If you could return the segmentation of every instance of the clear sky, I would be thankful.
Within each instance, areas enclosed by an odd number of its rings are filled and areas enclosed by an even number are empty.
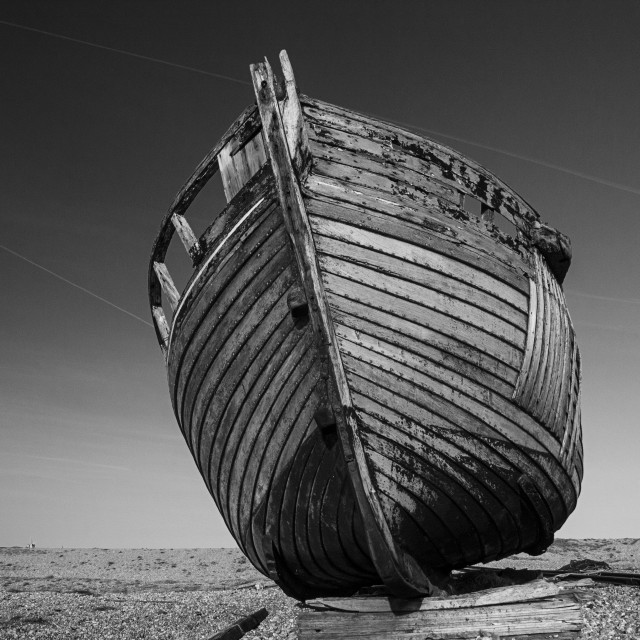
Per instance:
[[[275,64],[279,49],[287,48],[301,89],[314,97],[439,133],[432,135],[485,165],[526,198],[544,218],[572,238],[575,261],[564,285],[583,356],[583,421],[586,464],[583,493],[560,537],[640,537],[639,479],[640,417],[640,79],[640,0],[385,0],[302,2],[191,2],[99,0],[23,0],[0,4],[0,217],[0,545],[113,547],[189,547],[233,545],[198,474],[171,412],[162,358],[149,322],[146,287],[147,260],[160,220],[180,186],[228,126],[253,99],[248,66],[266,56]],[[74,287],[11,252],[33,261],[87,291]],[[7,23],[66,36],[58,38]]]

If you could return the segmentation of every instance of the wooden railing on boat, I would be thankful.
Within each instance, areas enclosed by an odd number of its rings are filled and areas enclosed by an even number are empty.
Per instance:
[[[234,122],[221,139],[203,159],[177,195],[164,218],[152,249],[148,275],[149,299],[156,335],[162,351],[166,358],[170,341],[171,329],[163,304],[163,297],[175,315],[181,296],[165,262],[168,249],[176,232],[190,258],[194,269],[203,261],[207,248],[203,239],[207,234],[197,237],[185,216],[186,211],[211,178],[219,171],[228,203],[251,176],[255,174],[266,159],[262,141],[260,117],[256,106],[252,105]]]

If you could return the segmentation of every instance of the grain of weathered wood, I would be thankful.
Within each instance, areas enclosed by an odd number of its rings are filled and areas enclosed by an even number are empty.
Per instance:
[[[571,633],[576,638],[584,624],[579,603],[571,594],[561,594],[554,597],[525,602],[458,609],[438,609],[427,612],[404,612],[400,615],[384,613],[362,613],[331,611],[314,612],[306,611],[298,618],[299,637],[303,640],[310,638],[333,638],[347,640],[358,638],[369,638],[380,640],[404,638],[440,638],[444,640],[473,639],[480,637],[525,637],[535,634],[540,638],[553,638],[554,634]]]
[[[333,169],[334,165],[326,163],[329,168],[325,170],[325,163],[318,161],[314,165],[312,178],[306,185],[308,189],[338,200],[351,201],[395,216],[400,215],[422,228],[427,227],[436,237],[448,238],[471,252],[484,254],[496,263],[511,266],[513,261],[522,262],[520,251],[510,243],[498,241],[479,218],[469,214],[459,207],[445,202],[435,196],[422,194],[404,184],[399,185],[392,180],[385,190],[385,183],[377,175],[354,170],[350,171],[342,167],[338,170]],[[455,219],[455,227],[451,222]]]
[[[538,215],[528,204],[501,181],[483,168],[451,149],[443,145],[408,132],[395,125],[384,123],[367,116],[340,108],[330,104],[302,96],[303,109],[306,115],[327,126],[393,145],[410,155],[425,159],[430,162],[432,171],[443,181],[464,186],[470,194],[484,201],[493,208],[525,230],[538,219]]]
[[[307,205],[310,215],[329,218],[377,233],[381,235],[406,241],[450,257],[488,273],[525,294],[528,294],[528,279],[529,269],[526,263],[516,266],[519,262],[513,253],[509,262],[495,257],[492,253],[484,251],[471,241],[465,242],[461,240],[458,233],[448,233],[446,226],[429,224],[417,209],[389,202],[366,193],[364,187],[356,190],[335,181],[310,175],[305,186],[310,199]]]
[[[560,594],[563,590],[560,585],[541,579],[527,583],[491,588],[460,595],[405,600],[391,597],[367,596],[354,596],[347,598],[323,598],[306,601],[305,605],[317,610],[333,610],[349,612],[372,613],[376,612],[389,613],[411,612],[486,606],[530,601]]]
[[[521,327],[525,325],[526,299],[519,292],[495,279],[451,258],[403,241],[383,237],[365,230],[324,218],[315,217],[310,220],[314,230],[317,252],[325,254],[428,286],[456,299],[464,300],[478,307],[485,308],[495,315]]]
[[[329,294],[352,299],[384,310],[405,319],[422,325],[464,343],[470,352],[479,351],[517,370],[522,360],[522,350],[516,346],[500,339],[493,335],[442,312],[420,304],[407,296],[397,296],[376,286],[375,278],[368,282],[364,283],[349,279],[326,271],[323,278],[326,290]]]
[[[161,262],[153,262],[153,268],[156,274],[163,292],[167,298],[172,310],[175,310],[178,305],[180,294],[177,289],[166,265]]]
[[[448,363],[457,371],[458,367],[475,370],[477,376],[481,376],[480,383],[495,388],[494,382],[502,383],[508,389],[512,389],[517,374],[517,370],[450,335],[434,331],[430,324],[425,323],[420,316],[411,314],[411,308],[400,303],[386,308],[372,305],[370,299],[356,300],[329,292],[328,297],[336,323],[357,328],[357,323],[362,320],[374,322],[377,326],[386,327],[400,341],[399,343],[410,351],[432,348],[435,352],[434,359]],[[487,379],[483,377],[483,372],[487,372]]]

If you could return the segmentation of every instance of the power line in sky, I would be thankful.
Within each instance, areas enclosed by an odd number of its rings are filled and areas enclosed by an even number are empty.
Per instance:
[[[188,71],[201,74],[247,86],[252,86],[250,82],[242,80],[229,76],[208,71],[202,69],[184,65],[136,53],[70,37],[55,33],[2,20],[0,20],[0,24],[44,35],[51,37],[65,40],[84,45],[137,58],[143,60],[161,64]]]
[[[369,114],[375,117],[383,119],[389,122],[425,133],[442,137],[460,142],[517,159],[548,168],[611,188],[640,196],[640,188],[633,187],[618,183],[542,160],[515,153],[502,149],[422,127],[414,124],[390,119],[374,114]],[[6,21],[0,19],[0,24],[88,46],[121,54],[148,61],[173,67],[179,69],[188,71],[251,87],[251,83],[234,77],[172,62],[132,52],[94,43],[55,33]]]
[[[72,286],[93,297],[114,308],[139,321],[149,326],[153,326],[151,323],[137,315],[121,307],[84,287],[66,278],[36,262],[9,248],[0,244],[0,248],[18,258],[30,264],[60,280]]]

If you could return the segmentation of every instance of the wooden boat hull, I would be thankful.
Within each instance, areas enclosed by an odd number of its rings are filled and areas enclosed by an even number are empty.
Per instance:
[[[165,219],[151,259],[150,294],[156,329],[166,355],[173,408],[193,457],[231,533],[252,563],[297,598],[346,593],[382,581],[399,596],[429,592],[450,569],[518,553],[543,551],[575,507],[583,472],[579,401],[580,361],[559,280],[563,277],[562,246],[537,242],[541,226],[536,213],[504,184],[458,153],[392,126],[298,95],[286,57],[282,58],[287,95],[278,101],[273,74],[267,64],[252,67],[259,108],[246,111],[199,167]],[[195,238],[184,221],[184,209],[219,165],[230,202],[201,238]],[[175,227],[197,266],[183,294],[175,292],[162,261]],[[518,226],[519,235],[510,238],[492,224],[492,214],[504,215]],[[484,215],[475,216],[463,208],[465,195],[481,201]],[[176,306],[170,328],[162,311],[161,293]]]

